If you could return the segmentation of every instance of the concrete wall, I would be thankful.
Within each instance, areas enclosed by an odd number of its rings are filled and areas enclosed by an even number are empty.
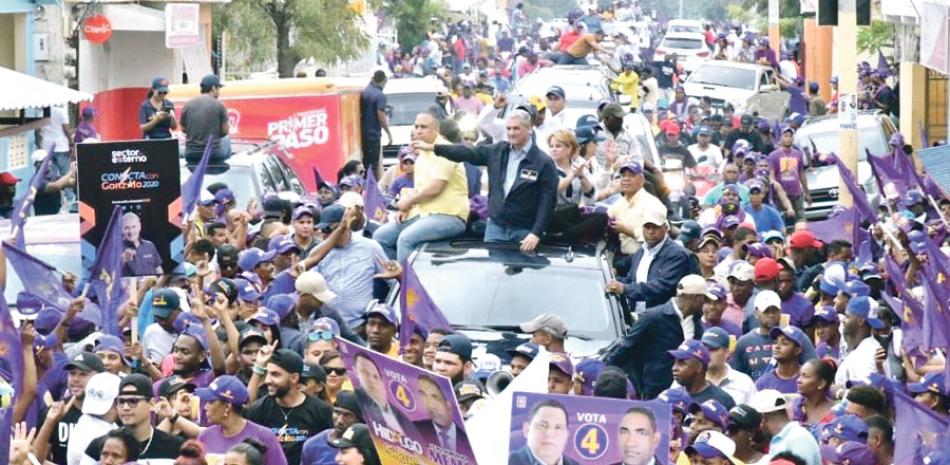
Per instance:
[[[80,43],[80,68],[79,91],[94,93],[103,90],[125,87],[148,87],[152,79],[158,76],[166,77],[172,82],[180,82],[181,66],[176,57],[175,50],[165,49],[163,32],[123,31],[114,31],[111,39],[103,44],[93,44],[83,39]]]

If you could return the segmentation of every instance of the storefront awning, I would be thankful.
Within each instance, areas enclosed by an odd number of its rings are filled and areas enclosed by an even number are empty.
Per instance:
[[[5,89],[0,94],[0,111],[4,111],[42,108],[70,103],[77,103],[81,101],[91,101],[94,96],[80,92],[0,66],[0,89]]]

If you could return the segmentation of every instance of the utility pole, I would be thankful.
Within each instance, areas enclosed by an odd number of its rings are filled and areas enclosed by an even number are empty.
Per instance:
[[[779,60],[782,49],[780,30],[780,0],[768,0],[768,35],[771,46],[777,55],[779,55],[775,57]]]
[[[678,19],[683,19],[684,17],[684,0],[679,0],[678,9]]]
[[[849,124],[853,121],[851,115],[856,115],[856,108],[848,108],[852,103],[856,104],[858,95],[856,65],[857,45],[856,0],[838,0],[838,20],[837,55],[836,60],[839,65],[839,95],[849,97],[841,102],[843,112],[839,110],[839,130],[840,151],[837,155],[857,179],[857,161],[858,157],[857,130],[856,125]],[[839,202],[846,207],[853,206],[853,200],[842,179],[839,183]]]

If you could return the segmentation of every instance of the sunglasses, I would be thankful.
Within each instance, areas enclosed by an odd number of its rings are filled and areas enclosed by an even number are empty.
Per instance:
[[[117,405],[121,406],[124,405],[128,405],[131,407],[135,407],[141,402],[146,400],[145,396],[133,396],[129,397],[119,397],[116,399]]]
[[[326,331],[313,331],[308,334],[308,340],[312,342],[321,341],[319,340],[329,341],[333,340],[335,336],[332,332]]]
[[[323,366],[324,371],[329,375],[332,374],[338,376],[344,376],[348,370],[344,367],[338,368],[324,367]]]

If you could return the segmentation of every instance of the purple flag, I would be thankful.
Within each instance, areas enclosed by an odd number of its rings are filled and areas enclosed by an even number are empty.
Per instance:
[[[55,268],[14,246],[4,242],[2,246],[10,264],[21,279],[25,292],[34,296],[40,300],[46,305],[54,308],[63,313],[67,310],[73,299],[63,286]],[[97,326],[101,326],[101,316],[99,307],[87,301],[85,307],[76,316]]]
[[[807,103],[804,98],[802,88],[794,86],[788,86],[786,89],[789,94],[788,107],[788,111],[791,113],[798,113],[802,115],[808,115],[808,110]]]
[[[213,137],[209,137],[201,159],[192,172],[187,181],[182,184],[181,191],[183,213],[186,217],[192,213],[200,197],[203,181],[212,150]]]
[[[890,255],[885,255],[884,260],[889,282],[893,287],[894,294],[905,297],[901,299],[897,299],[887,292],[882,292],[882,296],[893,311],[899,315],[903,334],[903,348],[909,353],[913,350],[918,350],[924,341],[923,330],[923,308],[907,287],[903,271]]]
[[[399,337],[401,349],[405,349],[408,344],[413,333],[419,333],[425,340],[432,329],[440,329],[451,330],[452,326],[438,307],[432,300],[408,261],[404,261],[403,266],[402,290],[400,294],[400,306],[402,310],[402,318]]]
[[[948,426],[947,419],[918,403],[904,392],[894,391],[894,409],[896,417],[894,427],[895,438],[894,465],[923,465],[923,458],[941,443],[945,439],[946,431]]]
[[[313,166],[312,169],[314,174],[315,182],[318,192],[320,188],[323,184],[329,185],[322,176],[319,170],[316,166]]]
[[[833,154],[829,154],[825,156],[830,159],[838,168],[839,174],[850,194],[853,200],[853,206],[856,210],[857,214],[856,219],[862,220],[857,223],[864,221],[874,221],[876,214],[868,202],[866,194],[862,188],[858,186],[851,171],[844,164],[840,158]],[[812,141],[813,147],[815,143]]]
[[[930,144],[928,132],[922,120],[919,124],[919,128],[921,143],[922,148],[929,148]]]
[[[384,222],[387,216],[386,207],[386,202],[380,190],[373,170],[367,170],[366,186],[363,191],[364,207],[366,213],[370,219],[380,223]]]
[[[122,210],[120,206],[115,206],[96,252],[96,259],[90,271],[90,284],[97,297],[97,301],[102,311],[102,328],[105,333],[114,335],[121,338],[122,334],[118,324],[119,318],[119,307],[125,299],[125,294],[121,282],[123,261],[122,256],[124,251],[122,238],[121,221]]]
[[[924,269],[921,278],[921,283],[923,291],[923,346],[929,349],[947,347],[950,343],[950,325],[947,320],[949,315],[946,306],[946,302],[941,302],[936,291],[933,289],[933,283]]]
[[[877,67],[877,71],[884,74],[886,78],[886,76],[890,76],[891,72],[890,66],[889,66],[883,53],[879,48],[878,62]]]
[[[835,240],[844,240],[852,243],[853,247],[861,243],[855,240],[856,230],[860,231],[856,209],[851,207],[826,220],[811,222],[807,223],[807,227],[815,236],[826,244]]]
[[[868,153],[867,160],[871,168],[878,185],[879,191],[887,200],[891,200],[903,198],[908,189],[913,188],[914,186],[909,176],[902,175],[900,171],[895,165],[900,163],[894,156],[890,155],[878,156]]]
[[[39,189],[44,186],[49,167],[53,156],[51,151],[42,162],[39,168],[34,174],[30,181],[28,193],[18,200],[11,217],[11,232],[15,233],[17,248],[25,249],[24,225],[32,207]]]
[[[23,368],[23,361],[20,336],[13,322],[12,316],[5,299],[0,299],[0,376],[14,388],[14,394],[10,400],[10,406],[6,408],[0,408],[0,431],[4,431],[0,436],[0,457],[7,458],[9,453],[11,434],[13,427],[13,407],[16,397],[22,392]]]

